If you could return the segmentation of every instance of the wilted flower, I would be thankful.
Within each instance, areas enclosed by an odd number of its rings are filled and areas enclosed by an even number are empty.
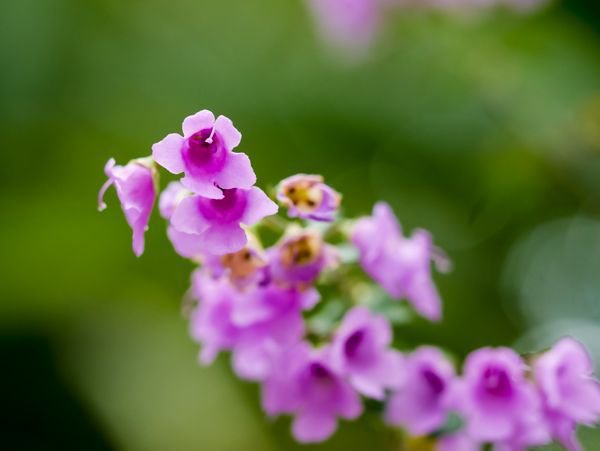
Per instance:
[[[133,232],[133,248],[135,255],[139,257],[144,252],[144,234],[148,227],[148,222],[154,206],[156,195],[155,173],[151,161],[146,159],[133,160],[125,166],[117,166],[114,159],[110,159],[105,166],[105,173],[108,178],[107,182],[101,188],[98,200],[100,212],[106,208],[103,198],[109,187],[114,184],[126,219]]]
[[[432,433],[443,425],[450,410],[455,380],[455,372],[453,367],[443,354],[437,348],[429,347],[421,347],[406,357],[405,367],[406,375],[406,381],[405,386],[392,395],[387,407],[386,419],[389,423],[404,426],[412,435],[422,435]]]
[[[506,442],[517,436],[521,427],[539,419],[540,409],[539,403],[532,385],[525,378],[525,364],[518,354],[507,348],[482,348],[472,353],[467,357],[464,368],[464,374],[458,396],[461,411],[467,421],[467,429],[470,436],[482,442]]]
[[[335,432],[338,417],[346,419],[355,419],[363,412],[359,396],[345,380],[331,368],[327,354],[327,349],[313,350],[304,342],[286,350],[280,357],[279,364],[275,365],[269,377],[264,381],[262,389],[262,399],[263,407],[268,415],[273,416],[286,413],[294,415],[292,429],[294,437],[302,443],[324,441]]]
[[[575,428],[577,423],[591,426],[600,419],[600,385],[593,375],[593,365],[590,357],[583,345],[572,338],[563,338],[550,349],[535,360],[533,365],[535,380],[543,401],[544,409],[553,434],[570,451],[581,449],[575,437]]]
[[[431,261],[439,262],[442,270],[446,263],[432,243],[431,235],[426,230],[418,230],[409,238],[404,237],[397,219],[388,204],[379,201],[373,209],[373,216],[360,219],[355,225],[352,235],[352,241],[359,250],[361,267],[384,288],[389,295],[396,299],[406,298],[420,314],[433,321],[441,319],[441,301],[431,275]]]
[[[345,375],[356,390],[369,397],[377,399],[384,399],[385,390],[397,389],[402,386],[406,378],[403,357],[398,351],[390,349],[392,338],[392,329],[386,318],[380,315],[371,314],[365,307],[355,307],[346,314],[332,341],[331,348],[331,363],[338,373]]]
[[[153,157],[156,162],[174,174],[186,173],[180,183],[195,193],[207,198],[218,199],[223,198],[224,194],[221,189],[243,188],[248,189],[256,183],[256,178],[249,159],[245,154],[231,152],[240,143],[241,135],[226,116],[220,116],[215,119],[213,113],[207,110],[203,110],[183,120],[183,136],[175,133],[170,134],[161,141],[153,145]]]
[[[288,215],[291,217],[296,217],[318,221],[333,221],[341,200],[341,196],[334,190],[323,182],[323,177],[318,175],[312,175],[298,174],[285,179],[280,182],[277,193],[277,199],[288,208]]]
[[[248,190],[240,189],[229,189],[223,191],[224,195],[223,199],[210,199],[199,195],[189,196],[182,200],[176,208],[171,218],[171,225],[176,231],[197,236],[204,252],[219,255],[235,252],[243,248],[247,242],[246,234],[241,225],[251,226],[267,216],[275,214],[278,209],[277,205],[267,197],[263,191],[256,187],[252,187]]]
[[[303,287],[311,286],[325,268],[333,266],[337,263],[337,256],[334,248],[324,242],[319,232],[312,230],[295,229],[283,237],[281,241],[268,250],[270,265],[270,274],[276,281],[285,285],[299,285]]]

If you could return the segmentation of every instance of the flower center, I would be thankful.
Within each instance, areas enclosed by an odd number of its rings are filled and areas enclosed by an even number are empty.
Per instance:
[[[283,245],[281,252],[281,260],[283,264],[288,267],[293,266],[303,266],[312,263],[320,256],[321,246],[321,240],[314,234],[305,234],[298,238],[290,241]]]
[[[218,133],[214,132],[212,128],[208,128],[200,131],[189,137],[183,153],[183,157],[186,168],[193,174],[202,173],[213,173],[219,171],[224,166],[226,153]]]
[[[224,267],[230,270],[230,277],[235,278],[233,279],[245,278],[255,273],[255,271],[264,266],[265,262],[257,255],[248,248],[243,249],[234,253],[224,255],[221,259],[221,261]]]
[[[363,330],[358,330],[353,333],[348,338],[344,344],[344,353],[348,359],[353,359],[359,354],[361,346],[363,343],[365,334]]]
[[[505,370],[498,368],[487,368],[484,374],[484,386],[486,393],[487,393],[495,397],[504,397],[509,396],[512,392],[512,386],[510,378]]]
[[[223,190],[223,199],[213,199],[199,198],[198,205],[200,212],[206,219],[223,223],[239,222],[245,212],[247,201],[243,191],[238,189]]]
[[[290,185],[284,189],[284,194],[297,209],[303,213],[309,213],[314,211],[321,203],[323,199],[323,191],[321,190],[319,185],[309,180],[303,180]]]
[[[440,378],[438,374],[437,374],[429,368],[427,368],[422,371],[422,375],[429,389],[433,395],[437,396],[441,394],[445,389],[445,385],[444,381]]]

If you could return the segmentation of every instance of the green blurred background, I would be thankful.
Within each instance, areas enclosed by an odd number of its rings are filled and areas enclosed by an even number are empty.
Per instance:
[[[101,215],[96,212],[96,193],[104,181],[103,164],[113,156],[121,163],[150,153],[151,144],[179,128],[183,117],[205,107],[232,118],[245,137],[240,149],[250,155],[263,188],[297,172],[322,173],[344,196],[344,209],[351,215],[366,214],[378,198],[391,202],[406,228],[427,227],[455,262],[454,273],[436,278],[445,302],[445,322],[436,326],[420,321],[397,330],[406,343],[438,343],[462,356],[481,345],[514,345],[521,351],[540,349],[566,333],[584,340],[600,363],[600,9],[596,0],[556,2],[532,16],[499,11],[482,15],[403,12],[393,15],[372,51],[361,62],[342,59],[320,41],[302,0],[159,1],[155,0],[4,0],[0,5],[0,133],[4,158],[0,167],[0,248],[2,252],[0,322],[2,450],[41,450],[208,451],[302,449],[290,439],[287,420],[270,421],[260,412],[257,387],[236,381],[224,356],[212,368],[200,368],[180,310],[192,266],[176,256],[166,239],[164,223],[154,214],[143,259],[133,257],[128,230],[113,192],[108,196],[109,210]],[[391,449],[378,419],[369,415],[356,424],[344,424],[333,439],[310,450]],[[600,450],[600,433],[583,432],[587,450]]]

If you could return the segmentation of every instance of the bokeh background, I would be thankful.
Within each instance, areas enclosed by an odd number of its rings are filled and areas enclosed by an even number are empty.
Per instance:
[[[572,334],[587,343],[600,363],[600,8],[596,0],[556,2],[528,16],[497,10],[483,15],[412,11],[394,13],[372,50],[359,61],[340,57],[321,41],[301,0],[129,0],[5,0],[0,3],[0,139],[3,157],[0,166],[0,267],[1,448],[11,450],[229,451],[302,449],[290,439],[287,420],[268,421],[259,410],[257,387],[236,381],[224,356],[212,368],[200,368],[180,308],[193,266],[176,256],[165,237],[165,226],[155,213],[143,258],[136,260],[130,249],[130,235],[113,192],[108,198],[109,209],[101,215],[96,212],[96,193],[104,180],[103,165],[112,155],[121,163],[150,153],[151,144],[179,128],[182,118],[204,107],[231,117],[244,135],[241,150],[250,154],[261,185],[267,187],[296,172],[322,173],[344,196],[344,209],[351,215],[366,214],[378,198],[391,202],[406,228],[427,227],[455,262],[454,273],[436,278],[445,302],[445,321],[439,326],[420,321],[397,330],[406,343],[438,343],[461,357],[478,345],[512,345],[523,351],[543,348],[561,335]],[[332,440],[309,450],[390,449],[378,419],[368,416],[356,424],[344,424]],[[582,431],[587,450],[600,450],[600,433]]]

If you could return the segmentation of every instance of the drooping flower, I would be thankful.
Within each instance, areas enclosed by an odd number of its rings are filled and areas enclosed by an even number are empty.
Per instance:
[[[406,382],[403,390],[402,388],[392,395],[386,410],[386,420],[391,424],[404,426],[412,435],[423,435],[432,433],[443,425],[451,408],[452,399],[455,381],[455,372],[453,367],[441,351],[436,348],[425,346],[416,350],[406,358],[405,366],[406,376]]]
[[[380,400],[384,398],[385,390],[399,389],[405,381],[405,372],[403,358],[399,352],[390,348],[392,339],[392,329],[386,318],[380,315],[371,314],[365,307],[355,307],[346,314],[332,341],[331,348],[331,362],[337,372],[346,376],[354,388],[365,396]]]
[[[465,361],[464,374],[457,397],[459,408],[467,422],[467,430],[470,436],[481,442],[508,442],[520,434],[520,430],[523,426],[540,420],[540,404],[533,387],[525,378],[526,365],[517,353],[507,348],[482,348],[470,354]]]
[[[337,418],[355,419],[363,412],[359,396],[343,378],[333,370],[329,362],[327,349],[312,350],[305,342],[288,348],[279,356],[279,364],[275,365],[270,375],[264,382],[262,388],[262,405],[269,417],[289,413],[295,417],[292,426],[292,431],[295,438],[301,443],[319,442],[327,439],[335,432],[337,425]]]
[[[585,347],[579,342],[571,338],[563,338],[554,345],[551,349],[540,356],[533,363],[535,381],[541,395],[545,414],[552,431],[553,436],[561,442],[570,451],[576,451],[582,449],[575,436],[575,430],[577,423],[591,426],[600,419],[600,385],[593,375],[593,363]]]
[[[298,174],[285,179],[280,182],[277,193],[277,199],[288,208],[288,215],[293,218],[297,217],[311,220],[328,222],[333,221],[338,210],[341,199],[341,195],[323,182],[323,177],[318,175],[312,175]]]
[[[110,159],[105,166],[105,173],[108,179],[100,190],[98,202],[100,211],[105,210],[104,196],[109,187],[114,184],[126,219],[133,232],[133,249],[136,256],[141,256],[144,250],[144,235],[148,227],[148,222],[154,206],[156,195],[156,175],[151,160],[145,159],[133,160],[125,166],[118,166],[114,159]]]
[[[426,230],[418,230],[409,238],[403,237],[400,225],[389,205],[383,202],[378,202],[373,209],[373,216],[360,219],[355,225],[352,235],[352,241],[358,249],[361,266],[372,278],[382,286],[387,293],[395,299],[406,298],[422,316],[437,322],[441,317],[441,301],[431,275],[431,262],[434,261],[440,270],[446,270],[447,262],[438,249],[433,246],[431,235]]]
[[[323,241],[321,234],[317,231],[305,229],[293,229],[284,236],[281,241],[268,250],[271,276],[278,282],[287,285],[298,285],[305,287],[313,284],[325,268],[335,266],[338,260],[335,249]]]
[[[322,35],[332,44],[343,49],[358,51],[368,48],[379,30],[381,24],[383,0],[308,0],[308,4],[314,16]]]
[[[220,199],[210,199],[199,195],[189,196],[182,200],[175,210],[171,218],[171,225],[176,231],[197,236],[204,252],[219,255],[223,255],[241,250],[247,244],[247,236],[241,225],[252,226],[266,216],[275,214],[278,209],[277,205],[267,197],[263,191],[256,187],[248,189],[229,189],[223,191],[224,197]]]
[[[186,174],[181,181],[184,186],[195,193],[207,198],[219,199],[224,197],[222,190],[238,188],[248,189],[256,183],[256,178],[249,159],[244,153],[231,152],[241,142],[241,134],[234,126],[230,119],[224,116],[219,116],[215,119],[213,113],[207,110],[203,110],[186,118],[183,122],[183,136],[176,133],[169,134],[161,141],[153,145],[153,157],[156,162],[174,174]]]

